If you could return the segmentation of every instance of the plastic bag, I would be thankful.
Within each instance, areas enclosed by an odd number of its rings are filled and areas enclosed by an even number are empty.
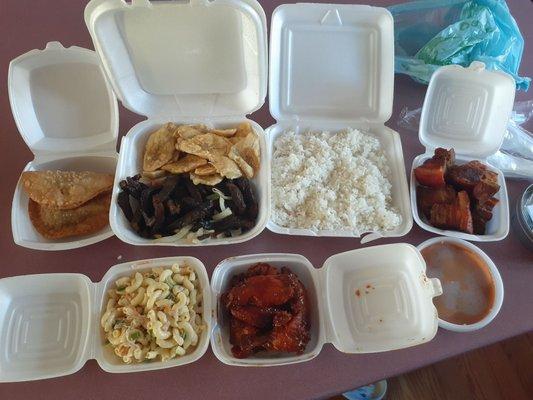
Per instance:
[[[420,0],[392,6],[388,8],[394,17],[395,25],[395,72],[409,75],[417,81],[427,84],[433,72],[442,65],[459,64],[466,67],[473,61],[477,60],[485,63],[487,69],[502,70],[512,75],[516,82],[517,90],[528,90],[531,78],[517,76],[524,47],[524,41],[519,29],[504,0]]]
[[[487,158],[487,162],[491,165],[501,170],[507,178],[533,179],[533,134],[521,126],[533,117],[533,100],[517,102],[516,101],[512,115],[509,121],[502,145],[499,151]],[[413,132],[418,132],[421,113],[421,108],[410,110],[406,107],[401,110],[399,118],[397,122],[398,126]]]

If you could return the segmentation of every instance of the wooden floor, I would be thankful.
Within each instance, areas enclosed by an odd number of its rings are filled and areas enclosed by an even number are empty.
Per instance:
[[[388,380],[387,400],[484,400],[533,400],[533,332],[465,354]],[[342,398],[337,396],[335,400]]]

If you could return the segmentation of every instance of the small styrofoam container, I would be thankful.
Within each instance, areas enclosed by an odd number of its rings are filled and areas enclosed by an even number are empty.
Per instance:
[[[117,373],[147,371],[183,365],[196,361],[205,353],[209,344],[209,334],[211,323],[211,295],[208,276],[204,265],[198,259],[191,257],[173,257],[124,263],[111,267],[99,283],[93,283],[86,275],[66,273],[31,275],[0,279],[0,382],[28,381],[62,376],[74,373],[81,369],[87,360],[96,359],[101,368],[108,372]],[[181,263],[185,262],[194,269],[201,285],[203,297],[203,319],[207,326],[200,336],[198,344],[190,354],[164,362],[159,361],[135,364],[125,364],[113,352],[110,346],[106,346],[100,323],[101,316],[105,309],[107,301],[107,290],[119,278],[160,266],[169,267],[176,262]]]
[[[214,353],[223,363],[238,366],[272,366],[292,364],[310,360],[317,356],[325,343],[331,343],[340,351],[347,353],[369,353],[387,351],[414,346],[431,340],[436,335],[438,324],[436,311],[431,298],[442,294],[439,279],[428,279],[425,274],[425,262],[416,248],[408,244],[401,243],[360,249],[334,255],[325,262],[323,268],[317,269],[303,256],[295,254],[267,254],[247,255],[229,258],[223,261],[216,267],[211,280],[214,312],[211,345]],[[231,277],[246,270],[250,266],[259,262],[265,262],[279,268],[285,266],[292,270],[306,287],[310,305],[311,339],[302,355],[266,353],[254,355],[245,359],[239,359],[232,356],[229,340],[229,321],[220,300],[221,294],[228,290]]]
[[[118,108],[115,96],[105,78],[95,51],[77,47],[64,48],[59,42],[49,42],[43,50],[32,50],[11,61],[8,74],[8,90],[12,112],[19,131],[35,158],[25,166],[24,171],[47,170],[59,170],[92,171],[106,173],[114,173],[117,164],[116,143],[118,132]],[[110,237],[114,234],[109,226],[94,234],[54,240],[45,239],[35,230],[28,216],[28,198],[19,180],[14,193],[11,216],[13,239],[19,245],[30,248],[44,250],[65,250],[89,245]]]
[[[85,9],[85,21],[110,82],[123,105],[135,113],[146,116],[146,120],[134,126],[122,140],[110,212],[110,226],[119,239],[134,245],[198,246],[239,243],[253,238],[263,230],[268,219],[270,165],[267,161],[267,148],[264,131],[259,124],[246,119],[246,115],[259,109],[264,103],[267,85],[267,52],[266,15],[256,0],[232,0],[222,1],[192,0],[188,2],[151,2],[147,0],[137,0],[130,4],[120,0],[92,0]],[[144,147],[149,134],[166,122],[174,122],[179,124],[202,123],[215,128],[233,127],[244,121],[250,122],[260,139],[261,155],[261,169],[253,180],[260,207],[257,223],[253,229],[237,237],[219,239],[211,238],[195,244],[185,238],[176,242],[141,238],[132,228],[116,203],[120,181],[141,172]]]
[[[414,219],[420,227],[432,233],[468,240],[485,242],[502,240],[508,235],[510,223],[508,198],[504,174],[498,169],[491,166],[486,162],[486,158],[498,151],[503,141],[508,121],[512,110],[515,93],[515,82],[511,76],[501,71],[487,71],[483,63],[475,61],[467,69],[457,65],[442,66],[431,77],[423,105],[419,130],[420,141],[426,148],[425,153],[416,157],[412,164],[410,181],[411,205]],[[430,225],[426,219],[418,210],[416,192],[417,183],[414,173],[414,169],[433,156],[436,147],[454,148],[456,155],[456,164],[461,165],[473,160],[478,160],[484,163],[488,169],[497,173],[500,191],[494,196],[500,201],[493,211],[493,218],[487,223],[486,234],[480,235],[436,228]]]
[[[468,324],[462,325],[449,322],[439,318],[439,327],[450,331],[461,332],[470,332],[478,330],[488,325],[496,316],[499,312],[503,303],[504,295],[504,287],[502,279],[496,266],[489,256],[478,247],[464,240],[451,237],[435,237],[421,243],[417,248],[420,251],[436,243],[440,243],[444,242],[453,243],[471,250],[480,256],[486,264],[495,285],[495,294],[494,303],[488,314],[481,320],[473,324]]]
[[[274,11],[272,18],[270,47],[270,112],[277,122],[266,130],[270,140],[269,155],[271,162],[275,140],[285,132],[328,131],[332,133],[351,127],[368,132],[379,140],[390,165],[392,190],[392,205],[398,209],[403,222],[393,230],[382,232],[368,232],[360,242],[365,243],[381,237],[395,237],[402,236],[409,232],[412,226],[408,189],[401,142],[398,133],[385,126],[392,112],[394,81],[394,50],[393,17],[385,8],[361,5],[311,4],[283,4]],[[361,237],[358,232],[331,230],[290,229],[279,225],[270,220],[267,225],[268,229],[279,234],[317,236]]]

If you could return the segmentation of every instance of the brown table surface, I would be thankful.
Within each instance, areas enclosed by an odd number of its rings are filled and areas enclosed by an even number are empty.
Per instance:
[[[319,356],[310,362],[282,367],[260,368],[229,367],[218,361],[210,350],[197,362],[187,366],[145,373],[125,374],[109,374],[100,369],[94,360],[88,361],[80,371],[72,375],[54,379],[24,383],[0,384],[0,398],[10,400],[34,398],[45,399],[75,398],[80,400],[104,398],[125,399],[148,398],[227,398],[284,399],[323,398],[383,378],[396,375],[533,329],[533,289],[533,254],[524,248],[512,230],[504,241],[479,245],[494,261],[499,268],[505,285],[505,299],[500,313],[489,326],[475,333],[461,334],[440,330],[433,341],[417,347],[379,354],[357,355],[342,354],[331,345],[325,345]],[[244,244],[206,248],[175,248],[133,247],[113,238],[85,248],[61,252],[33,251],[13,244],[10,223],[10,203],[19,174],[32,155],[19,134],[11,115],[6,86],[9,60],[33,48],[43,48],[48,41],[60,41],[66,46],[75,45],[94,48],[83,20],[84,0],[0,0],[0,94],[0,158],[3,186],[0,192],[1,205],[0,214],[0,252],[2,259],[0,277],[37,273],[74,272],[85,274],[94,281],[99,281],[107,270],[116,263],[140,259],[179,255],[196,256],[204,262],[209,274],[220,260],[233,255],[267,252],[288,252],[304,254],[318,268],[331,254],[361,247],[357,239],[292,237],[277,235],[265,230],[261,235]],[[400,129],[396,124],[400,110],[406,106],[413,108],[421,106],[426,87],[415,83],[408,77],[396,75],[394,113],[387,125],[401,133],[407,171],[414,157],[424,151],[416,134]],[[525,37],[526,45],[520,73],[533,77],[533,4],[528,0],[510,0],[510,7]],[[406,237],[374,242],[380,244],[404,241],[415,245],[433,236],[415,226]],[[142,118],[121,107],[120,133],[124,134]],[[507,180],[509,200],[512,207],[528,182]],[[274,123],[266,105],[251,117],[266,128]],[[281,1],[261,1],[268,17]],[[531,98],[531,93],[518,92],[517,100]],[[376,1],[373,5],[390,5],[393,1]]]

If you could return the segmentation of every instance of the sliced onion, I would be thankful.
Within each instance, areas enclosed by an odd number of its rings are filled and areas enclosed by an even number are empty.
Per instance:
[[[217,194],[220,198],[222,198],[226,200],[231,200],[231,197],[224,194],[223,192],[216,188],[212,188],[212,191]]]
[[[227,208],[225,209],[219,213],[213,215],[213,221],[219,221],[232,215],[232,210],[229,208]]]
[[[156,239],[156,241],[163,242],[169,242],[177,240],[182,239],[187,235],[192,228],[192,225],[188,225],[184,227],[177,231],[175,235],[159,238],[161,239]]]
[[[242,233],[242,229],[240,228],[235,230],[230,230],[231,236],[232,237],[240,236]]]
[[[223,211],[226,209],[225,202],[225,201],[223,197],[219,197],[219,202],[220,210]]]

